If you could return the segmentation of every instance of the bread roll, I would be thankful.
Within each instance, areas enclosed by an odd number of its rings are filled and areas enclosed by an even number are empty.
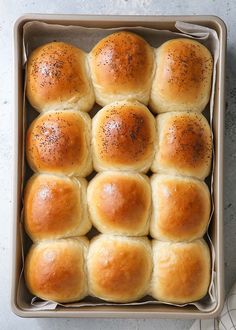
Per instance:
[[[139,36],[133,33],[124,31],[120,31],[109,35],[97,43],[89,55],[89,60],[92,79],[96,97],[96,102],[102,106],[104,106],[112,102],[130,98],[135,99],[145,104],[148,103],[154,70],[154,54],[153,50],[147,42]]]
[[[150,244],[147,238],[140,238],[103,235],[99,235],[91,241],[89,249],[87,266],[88,268],[88,276],[89,290],[90,294],[107,301],[124,303],[127,302],[135,301],[143,297],[147,293],[152,269],[152,255]]]
[[[26,92],[28,100],[34,108],[40,112],[42,111],[49,110],[75,109],[83,111],[90,111],[95,101],[94,91],[90,80],[86,55],[82,50],[69,44],[61,42],[52,42],[35,49],[30,55],[27,63],[26,84]]]
[[[85,261],[87,253],[88,242],[86,238],[75,238],[46,241],[33,245],[30,250],[26,258],[24,275],[26,283],[29,290],[33,295],[45,300],[51,300],[57,302],[64,303],[77,301],[83,299],[87,294],[87,276],[85,264]]]
[[[155,121],[153,116],[149,110],[143,105],[137,102],[132,101],[120,101],[108,105],[98,112],[92,121],[92,142],[94,167],[96,171],[111,170],[128,170],[145,172],[150,168],[154,155],[154,145],[156,136]]]
[[[153,175],[151,179],[153,209],[150,227],[151,236],[157,239],[173,241],[187,241],[202,237],[206,231],[209,220],[211,207],[210,196],[209,189],[205,183],[189,177],[180,177],[168,175]]]
[[[44,113],[35,119],[31,124],[28,130],[26,140],[26,152],[28,162],[33,171],[53,173],[58,173],[68,175],[75,175],[83,177],[88,175],[92,170],[92,160],[90,147],[91,139],[91,120],[88,114],[76,111],[67,110],[69,111],[53,111]]]
[[[155,299],[171,303],[183,304],[199,300],[204,297],[207,293],[210,282],[211,273],[210,272],[211,265],[209,248],[203,239],[187,243],[173,243],[169,242],[153,241],[153,273],[151,285],[151,294]]]
[[[211,166],[212,150],[212,136],[210,127],[205,117],[200,114],[192,112],[174,112],[172,113],[168,113],[157,116],[157,123],[158,141],[156,155],[152,167],[152,172],[161,172],[165,173],[196,177],[200,179],[203,179],[209,175]]]
[[[206,47],[194,40],[181,38],[167,41],[156,50],[156,70],[152,85],[150,100],[150,105],[153,111],[160,113],[172,111],[194,111],[199,112],[203,111],[210,99],[212,73],[213,69],[213,62],[212,55]]]
[[[130,236],[140,236],[148,234],[149,226],[149,220],[151,208],[151,190],[148,177],[137,173],[108,171],[108,172],[99,173],[89,184],[88,189],[88,202],[91,219],[94,225],[100,232],[110,234],[118,234]]]
[[[25,190],[24,203],[24,221],[26,231],[33,241],[66,237],[84,235],[91,229],[91,223],[88,216],[86,195],[87,181],[82,178],[70,178],[63,176],[59,176],[51,174],[34,174],[27,183]]]

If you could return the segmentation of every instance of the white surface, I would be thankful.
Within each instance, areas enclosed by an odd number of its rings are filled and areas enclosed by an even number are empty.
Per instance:
[[[13,114],[15,110],[13,103],[13,67],[12,63],[13,45],[13,23],[21,15],[25,13],[106,14],[138,14],[142,15],[179,14],[212,14],[220,16],[226,23],[228,28],[228,41],[227,100],[228,104],[226,114],[225,188],[225,250],[226,290],[228,291],[236,277],[236,249],[235,245],[236,229],[235,213],[236,209],[235,201],[236,197],[236,168],[235,164],[236,154],[236,52],[236,1],[212,0],[182,0],[178,1],[172,0],[157,1],[153,0],[135,0],[131,1],[125,0],[108,0],[54,1],[47,0],[35,1],[20,0],[16,1],[10,0],[0,0],[0,114],[0,215],[1,219],[0,242],[0,329],[30,329],[34,330],[41,329],[101,329],[105,330],[126,329],[163,329],[167,330],[178,329],[189,329],[193,320],[184,321],[178,320],[142,320],[56,319],[20,319],[10,311],[10,282],[11,240],[12,206],[12,188],[13,153],[12,149],[13,143]]]

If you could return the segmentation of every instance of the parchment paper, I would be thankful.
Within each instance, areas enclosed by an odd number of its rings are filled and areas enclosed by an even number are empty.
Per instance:
[[[88,28],[77,26],[65,26],[35,22],[25,23],[23,34],[23,67],[29,55],[33,50],[41,45],[55,40],[71,43],[79,47],[88,53],[98,41],[108,35],[118,30],[123,30],[132,31],[142,36],[152,47],[157,48],[164,42],[170,39],[185,37],[195,39],[205,45],[212,53],[214,60],[214,66],[210,104],[204,112],[212,127],[212,121],[214,110],[214,101],[216,70],[216,65],[219,54],[219,42],[217,34],[214,30],[197,25],[190,24],[182,22],[176,22],[176,27],[179,32],[174,32],[163,30],[159,30],[141,27],[126,27],[109,29],[93,28]],[[36,297],[32,297],[26,288],[22,269],[21,275],[19,280],[18,293],[17,298],[21,301],[29,301],[29,304],[25,304],[24,308],[27,310],[54,310],[59,305],[67,308],[88,306],[109,305],[131,305],[164,304],[182,307],[188,304],[173,304],[155,300],[151,297],[147,296],[137,302],[123,304],[109,303],[93,297],[88,296],[83,301],[74,303],[62,304],[51,301],[44,301]],[[215,250],[208,232],[206,233],[205,238],[210,248],[211,252],[212,267],[211,272],[212,273],[210,286],[207,296],[200,301],[189,304],[195,306],[201,311],[207,312],[213,310],[217,303],[214,266],[215,260]],[[25,252],[28,248],[30,243],[23,229],[23,221],[21,221],[21,235],[22,247],[23,269],[24,263]],[[212,204],[212,208],[210,220],[214,211],[213,192],[214,153],[213,156],[213,164],[210,185]],[[27,118],[28,125],[37,114],[27,103]],[[25,179],[30,175],[29,170],[23,166],[25,174]]]

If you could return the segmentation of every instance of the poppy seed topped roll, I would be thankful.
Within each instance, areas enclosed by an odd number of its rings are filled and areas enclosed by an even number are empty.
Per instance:
[[[154,155],[154,145],[156,137],[156,132],[155,119],[147,107],[136,101],[120,101],[108,105],[99,111],[93,119],[92,122],[92,146],[94,167],[96,171],[111,170],[128,170],[145,172],[150,168]]]
[[[109,35],[98,42],[89,54],[89,59],[91,75],[96,97],[96,102],[102,106],[104,106],[112,102],[127,99],[135,99],[145,104],[148,103],[153,75],[154,73],[154,52],[151,46],[142,38],[136,34],[125,31],[121,31]]]
[[[212,154],[212,133],[208,122],[202,114],[194,112],[172,112],[170,113],[161,114],[157,116],[157,139],[158,143],[156,147],[156,152],[154,161],[152,167],[152,171],[156,173],[162,173],[195,177],[201,179],[205,179],[210,173]]]
[[[26,84],[26,91],[27,97],[32,106],[38,111],[53,110],[72,109],[84,111],[90,111],[95,101],[94,93],[90,78],[86,55],[82,50],[72,45],[61,42],[52,42],[35,49],[30,55],[27,63]]]
[[[88,114],[78,111],[68,110],[66,111],[49,111],[38,116],[31,124],[28,130],[26,138],[26,149],[27,159],[30,166],[35,172],[41,172],[80,176],[84,177],[91,173],[92,169],[92,162],[90,146],[91,142],[91,120]]]
[[[184,38],[168,40],[156,50],[156,70],[152,85],[151,94],[149,103],[153,111],[160,113],[174,111],[193,111],[200,112],[204,110],[210,98],[211,86],[213,67],[213,61],[212,56],[208,49],[202,44],[195,40]]]

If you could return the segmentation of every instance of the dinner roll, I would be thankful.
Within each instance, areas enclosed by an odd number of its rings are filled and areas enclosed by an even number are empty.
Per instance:
[[[113,302],[128,302],[135,301],[145,296],[148,290],[149,283],[152,270],[152,256],[151,247],[148,239],[143,237],[141,238],[104,235],[99,235],[90,242],[87,265],[88,269],[88,275],[89,293],[101,299]]]
[[[109,171],[100,173],[89,183],[88,190],[88,203],[91,219],[95,227],[102,233],[127,235],[128,236],[140,236],[148,234],[149,226],[149,220],[151,208],[151,190],[148,177],[137,173],[133,173]]]
[[[150,168],[154,155],[154,146],[156,135],[155,121],[153,116],[151,113],[145,106],[138,102],[132,101],[119,101],[108,105],[98,112],[92,121],[92,137],[93,157],[94,167],[96,171],[111,170],[129,170],[145,172]]]
[[[211,166],[212,150],[212,136],[210,127],[205,117],[201,114],[190,112],[174,112],[172,113],[168,113],[157,116],[157,121],[158,143],[155,158],[152,167],[152,172],[162,172],[170,174],[176,174],[195,177],[202,179],[209,175]]]
[[[206,47],[194,40],[181,38],[167,41],[156,50],[156,70],[152,85],[150,100],[150,105],[153,111],[160,113],[172,111],[187,111],[189,110],[199,112],[203,111],[207,104],[210,98],[212,73],[213,69],[213,62],[212,55]]]
[[[87,255],[88,242],[86,238],[70,238],[68,239],[64,239],[41,242],[32,246],[26,258],[24,271],[26,284],[30,292],[34,295],[45,300],[50,300],[63,303],[77,301],[83,299],[87,294],[87,276],[85,264],[86,255]]]
[[[34,174],[27,183],[25,190],[24,201],[24,221],[26,231],[33,241],[36,241],[46,239],[52,239],[64,237],[84,235],[91,229],[91,223],[88,216],[87,207],[87,200],[86,195],[87,181],[82,178],[59,176],[51,174]]]
[[[31,124],[28,130],[26,140],[26,152],[28,162],[33,171],[58,173],[68,175],[75,175],[83,177],[88,175],[92,170],[92,160],[90,146],[91,140],[91,120],[88,114],[77,111],[67,110],[69,111],[53,111],[44,113],[35,119]]]
[[[150,232],[152,237],[162,240],[177,241],[193,240],[202,237],[206,231],[209,220],[211,207],[210,196],[209,190],[207,186],[204,182],[187,177],[180,177],[168,175],[153,175],[151,179],[153,208],[152,216],[150,226]]]
[[[121,31],[109,35],[97,43],[89,55],[89,60],[92,79],[96,97],[96,102],[102,106],[104,106],[112,102],[130,98],[135,99],[145,104],[148,103],[153,75],[154,73],[154,52],[150,45],[141,37],[133,33],[125,31]]]
[[[47,110],[77,109],[83,111],[89,111],[92,107],[95,101],[94,93],[91,81],[89,77],[89,70],[85,53],[80,49],[72,45],[61,42],[52,42],[35,49],[30,55],[27,63],[26,82],[26,91],[27,97],[32,106],[40,112]]]
[[[209,249],[203,238],[189,243],[173,243],[169,242],[153,241],[153,273],[151,285],[151,294],[155,299],[171,303],[183,304],[199,300],[204,297],[207,293],[210,282],[211,262]]]

